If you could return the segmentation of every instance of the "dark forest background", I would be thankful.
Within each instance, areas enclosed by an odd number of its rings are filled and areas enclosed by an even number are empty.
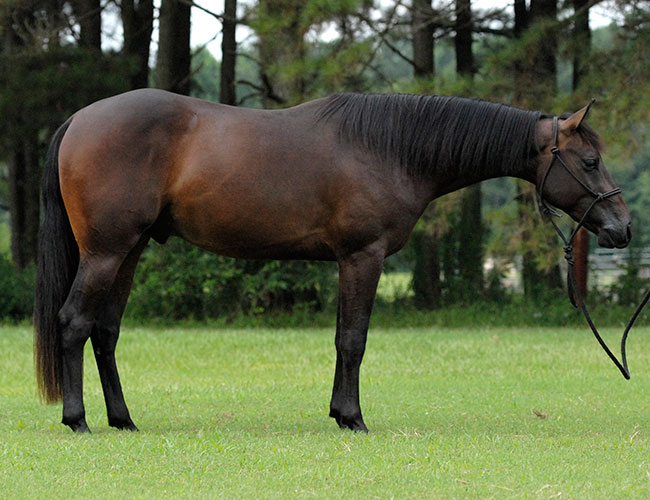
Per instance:
[[[579,109],[593,97],[598,100],[588,119],[607,144],[606,163],[623,190],[634,217],[635,237],[619,271],[605,285],[590,281],[590,299],[602,304],[631,303],[644,292],[643,250],[650,242],[650,144],[647,137],[650,114],[650,1],[516,0],[502,8],[486,8],[469,0],[227,0],[214,11],[214,3],[170,0],[0,0],[0,317],[18,319],[30,318],[40,208],[38,180],[50,135],[74,111],[98,99],[132,89],[150,86],[233,105],[272,108],[289,106],[339,91],[432,93],[477,97],[556,114]],[[470,187],[433,202],[416,228],[406,249],[388,260],[387,273],[402,277],[401,286],[380,297],[394,314],[439,308],[478,307],[488,311],[514,304],[545,304],[564,289],[562,253],[556,236],[539,217],[532,185],[510,179],[498,179]],[[237,261],[202,252],[174,238],[165,245],[151,244],[142,258],[127,314],[136,318],[212,318],[261,317],[275,312],[311,314],[332,308],[336,285],[336,267],[330,263]],[[220,20],[221,52],[214,55],[205,47],[189,45],[193,14],[199,10]],[[612,15],[610,25],[591,26],[589,12],[597,6]],[[594,253],[595,242],[585,232],[579,241],[585,256]],[[514,285],[503,278],[514,273],[518,279]],[[589,270],[588,259],[579,263]]]

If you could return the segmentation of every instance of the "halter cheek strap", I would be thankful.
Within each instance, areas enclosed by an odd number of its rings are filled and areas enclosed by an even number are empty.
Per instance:
[[[630,379],[626,355],[626,341],[629,332],[641,311],[650,298],[650,289],[646,294],[629,321],[622,336],[621,345],[621,361],[613,354],[600,335],[591,318],[579,289],[575,276],[575,260],[573,254],[573,242],[579,230],[582,226],[588,215],[597,203],[601,201],[621,193],[621,189],[617,187],[604,193],[594,191],[571,170],[563,160],[558,147],[558,117],[553,117],[553,145],[551,149],[552,158],[542,177],[537,190],[540,205],[544,214],[551,222],[556,232],[564,243],[565,258],[568,264],[567,279],[569,298],[574,306],[580,308],[595,337],[601,346],[626,379]],[[563,233],[552,217],[562,215],[548,205],[543,195],[544,187],[550,171],[557,162],[594,198],[582,216],[577,225],[568,238]]]

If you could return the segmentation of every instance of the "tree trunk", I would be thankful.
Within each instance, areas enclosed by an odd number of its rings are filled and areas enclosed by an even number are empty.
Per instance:
[[[584,74],[585,63],[589,57],[590,49],[591,34],[589,24],[589,0],[573,0],[573,4],[575,16],[573,35],[574,50],[572,88],[575,92]],[[581,228],[576,236],[574,241],[575,271],[578,288],[583,297],[587,297],[588,283],[588,270],[589,234],[585,228]]]
[[[149,62],[151,38],[153,27],[153,17],[154,11],[153,0],[121,0],[121,13],[124,35],[123,55],[134,62],[134,70],[131,77],[130,88],[135,89],[149,87]]]
[[[417,308],[432,310],[441,305],[441,288],[439,255],[440,251],[438,241],[433,232],[432,224],[434,207],[432,203],[422,217],[422,227],[414,231],[411,244],[415,252],[415,260],[412,279],[412,285],[415,297],[414,301]]]
[[[540,273],[537,268],[535,255],[528,247],[527,243],[533,240],[534,236],[535,225],[540,225],[534,220],[534,189],[523,181],[516,180],[517,190],[518,208],[517,213],[521,234],[520,238],[523,244],[521,249],[522,259],[522,271],[521,275],[524,294],[527,298],[535,298],[539,296],[543,284]]]
[[[515,0],[514,5],[515,18],[514,31],[516,37],[520,39],[525,31],[531,29],[537,30],[539,38],[533,41],[529,40],[524,52],[525,56],[515,63],[516,73],[515,78],[516,84],[517,102],[521,105],[538,109],[550,102],[557,92],[557,0],[531,0],[530,9],[526,9],[526,0]]]
[[[18,268],[23,269],[36,261],[37,244],[40,210],[39,187],[40,189],[38,135],[35,131],[31,132],[14,141],[13,148],[8,165],[8,197],[11,220],[10,224],[11,232],[11,249],[13,261]]]
[[[16,2],[17,5],[21,3],[26,4],[25,9],[29,9],[33,20],[37,20],[35,15],[39,7],[43,7],[47,20],[47,37],[48,46],[52,47],[60,45],[60,30],[68,26],[68,21],[64,16],[64,0],[43,0],[40,6],[37,2]]]
[[[528,89],[533,92],[528,99],[530,103],[533,98],[544,105],[557,95],[557,64],[556,60],[557,50],[557,0],[531,0],[530,9],[531,22],[540,26],[541,38],[534,46],[531,71],[534,85]],[[541,278],[547,289],[555,289],[562,288],[561,270],[559,264],[542,271]],[[539,227],[543,231],[541,236],[548,238],[550,248],[557,240],[556,234],[547,227]]]
[[[529,14],[526,5],[526,0],[514,0],[514,34],[516,38],[520,38],[523,33],[528,27]]]
[[[189,95],[191,84],[191,53],[190,48],[191,6],[181,0],[162,0],[159,19],[159,44],[156,71],[156,87],[180,94]]]
[[[548,224],[541,220],[535,207],[535,201],[536,193],[533,185],[525,181],[517,181],[518,203],[518,218],[521,234],[520,239],[522,243],[521,249],[522,259],[522,282],[526,297],[535,299],[543,296],[545,290],[562,289],[562,276],[559,264],[554,264],[544,269],[539,269],[537,262],[540,253],[557,247],[557,237]]]
[[[531,29],[539,29],[540,39],[528,42],[525,52],[525,56],[515,63],[516,104],[531,108],[539,109],[549,105],[557,90],[557,67],[556,63],[557,39],[556,33],[557,5],[556,0],[531,0],[530,9],[526,9],[526,0],[514,0],[515,18],[515,35],[521,38],[525,31]],[[522,237],[524,244],[522,251],[523,266],[522,277],[525,294],[530,297],[538,297],[543,289],[562,288],[561,270],[559,265],[554,265],[546,270],[538,270],[536,255],[526,242],[544,239],[546,244],[540,246],[544,248],[553,247],[557,236],[540,220],[535,209],[535,196],[533,187],[522,181],[517,181],[518,198],[519,202],[518,215],[519,223],[524,233]]]
[[[514,63],[515,101],[518,104],[525,104],[525,98],[524,94],[526,89],[530,86],[529,79],[529,73],[527,65],[527,61],[517,58]],[[525,31],[528,27],[530,18],[528,10],[526,6],[526,0],[514,0],[514,34],[516,39],[521,39]]]
[[[236,30],[237,22],[236,18],[237,8],[237,0],[225,0],[222,34],[222,59],[220,73],[220,102],[224,104],[237,105],[235,73],[237,49],[236,36]]]
[[[301,0],[259,0],[259,13],[264,22],[260,22],[258,33],[259,43],[258,48],[260,60],[260,78],[263,83],[263,101],[264,107],[274,107],[295,104],[303,101],[305,92],[304,71],[298,67],[304,63],[304,39],[305,31],[302,25],[302,13],[305,8],[305,3]]]
[[[556,60],[557,48],[557,0],[531,0],[530,15],[532,23],[537,23],[541,29],[541,38],[534,46],[531,69],[534,83],[541,95],[538,99],[551,100],[557,93],[557,64]]]
[[[72,4],[75,16],[80,28],[80,36],[79,45],[80,47],[101,52],[101,15],[102,9],[100,0],[74,0]]]
[[[434,60],[434,34],[435,30],[434,13],[430,0],[413,0],[412,7],[412,26],[413,36],[412,40],[413,52],[414,72],[415,78],[429,78],[433,77],[435,71]]]
[[[475,72],[474,58],[472,48],[473,22],[471,8],[471,0],[456,0],[455,39],[456,69],[459,76],[473,76]]]
[[[441,284],[440,275],[441,271],[439,255],[440,251],[438,239],[432,229],[435,207],[434,201],[427,208],[422,218],[422,225],[414,232],[412,241],[415,257],[412,284],[415,295],[415,303],[417,307],[430,310],[440,306],[441,302]],[[431,5],[431,0],[413,0],[412,7],[412,24],[413,69],[415,78],[432,78],[435,72],[434,65],[434,12]]]
[[[8,201],[10,214],[11,250],[14,265],[23,269],[35,262],[37,245],[40,211],[40,175],[38,130],[29,127],[30,117],[22,113],[14,130],[20,130],[20,133],[6,133],[9,150],[7,156],[8,175],[7,180]],[[3,54],[7,56],[15,55],[23,49],[24,39],[15,31],[14,26],[27,30],[35,18],[29,8],[24,7],[7,8],[3,21],[3,30],[5,35],[3,41]]]
[[[464,188],[463,193],[460,218],[458,226],[455,230],[458,240],[458,270],[460,282],[466,291],[462,295],[464,301],[473,300],[481,296],[484,287],[483,270],[483,225],[481,213],[482,196],[480,183]]]
[[[585,72],[585,66],[590,53],[591,35],[589,23],[589,8],[590,0],[573,0],[573,4],[575,16],[574,20],[573,39],[574,47],[573,66],[572,89],[575,92]]]
[[[475,184],[464,189],[463,193],[460,218],[458,226],[455,230],[458,240],[458,270],[461,285],[465,290],[462,296],[463,300],[472,300],[479,297],[482,293],[484,284],[483,277],[483,226],[481,210],[482,201],[481,184]],[[455,41],[456,63],[457,72],[460,77],[473,78],[475,71],[474,60],[472,48],[473,22],[471,7],[471,0],[456,0]]]

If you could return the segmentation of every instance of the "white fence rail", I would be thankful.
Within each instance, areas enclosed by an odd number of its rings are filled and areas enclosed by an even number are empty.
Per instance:
[[[646,278],[650,278],[650,248],[632,249],[617,250],[613,249],[596,248],[593,253],[589,255],[589,278],[590,286],[606,286],[610,285],[618,278],[625,273],[627,268],[631,265],[636,265],[639,269],[639,277]]]
[[[613,249],[597,248],[589,255],[588,266],[589,270],[588,279],[588,286],[600,288],[609,286],[615,283],[618,278],[623,275],[631,264],[637,265],[639,269],[638,275],[642,278],[650,278],[650,248],[634,249]],[[495,266],[501,268],[504,274],[502,282],[507,288],[522,290],[521,277],[521,258],[517,257],[514,263],[504,264],[490,258],[486,259],[484,270],[486,274]]]

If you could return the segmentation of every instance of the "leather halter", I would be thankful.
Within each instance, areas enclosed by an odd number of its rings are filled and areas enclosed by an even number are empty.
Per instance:
[[[646,294],[629,321],[622,336],[621,345],[621,361],[613,354],[600,335],[591,318],[586,306],[575,277],[575,260],[573,254],[573,242],[577,233],[582,226],[586,218],[595,205],[601,201],[621,193],[621,189],[617,187],[604,193],[596,192],[588,186],[569,168],[563,160],[558,147],[558,117],[553,117],[553,145],[551,149],[553,156],[542,178],[537,190],[540,205],[544,214],[548,217],[557,233],[564,243],[565,258],[568,264],[567,279],[569,298],[574,306],[579,308],[582,312],[595,337],[601,346],[626,379],[630,379],[626,355],[626,342],[628,334],[639,314],[650,298],[650,289]],[[545,183],[551,169],[558,162],[594,199],[582,216],[577,225],[568,238],[563,233],[551,216],[562,216],[556,210],[550,207],[544,199],[543,194]]]

